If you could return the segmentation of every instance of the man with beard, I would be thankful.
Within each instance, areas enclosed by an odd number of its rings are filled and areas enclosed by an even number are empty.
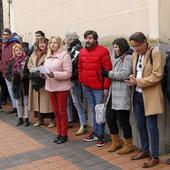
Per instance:
[[[104,146],[105,142],[104,141],[104,124],[105,123],[101,124],[96,123],[95,107],[97,103],[98,104],[103,103],[105,98],[107,97],[108,91],[110,85],[110,81],[106,78],[103,79],[101,74],[102,70],[102,69],[107,71],[111,70],[111,61],[109,53],[109,51],[105,48],[99,45],[98,44],[98,36],[96,32],[92,30],[89,30],[84,33],[85,48],[82,49],[79,54],[78,69],[78,74],[80,83],[82,83],[83,92],[87,99],[91,112],[92,115],[93,113],[93,132],[84,138],[84,141],[88,141],[86,142],[97,140],[97,141],[96,145],[99,147]]]
[[[11,113],[15,113],[17,112],[16,105],[16,101],[13,96],[12,87],[12,83],[6,79],[6,66],[9,61],[10,57],[11,59],[13,55],[12,53],[12,49],[15,44],[18,43],[17,39],[14,37],[12,37],[11,30],[9,28],[5,28],[3,31],[3,40],[2,51],[2,55],[0,63],[0,67],[2,74],[5,78],[6,83],[8,88],[8,90],[12,103],[13,108],[8,112]]]

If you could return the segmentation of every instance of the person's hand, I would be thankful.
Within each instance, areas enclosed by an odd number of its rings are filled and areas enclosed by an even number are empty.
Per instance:
[[[41,73],[40,76],[41,78],[46,79],[47,76],[45,74]]]
[[[102,77],[108,77],[109,72],[104,70],[102,70],[101,73]]]
[[[106,101],[108,94],[108,89],[104,89],[104,101]]]
[[[129,79],[124,80],[126,81],[124,82],[128,84],[128,86],[135,86],[137,84],[136,79],[134,76],[135,75],[131,75],[127,78]]]
[[[54,78],[54,76],[53,72],[49,72],[51,73],[46,73],[46,75],[50,78]]]

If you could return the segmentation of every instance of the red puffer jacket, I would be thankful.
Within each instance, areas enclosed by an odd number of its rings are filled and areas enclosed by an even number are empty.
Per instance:
[[[104,87],[102,84],[102,76],[101,74],[102,68],[107,71],[108,71],[112,69],[111,59],[110,58],[109,51],[105,48],[99,45],[98,45],[93,48],[94,49],[89,49],[83,48],[85,49],[80,50],[79,56],[78,67],[78,74],[80,83],[87,87],[98,90],[99,89],[108,89],[110,86],[110,80],[106,78],[104,80]]]

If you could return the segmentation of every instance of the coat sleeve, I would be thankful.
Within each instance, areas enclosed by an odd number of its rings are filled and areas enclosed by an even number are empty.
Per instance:
[[[112,70],[113,71],[109,71],[109,75],[108,77],[113,80],[124,81],[127,77],[128,79],[128,77],[132,72],[132,56],[130,55],[126,55],[126,57],[124,59],[122,68],[120,71],[116,71]]]
[[[6,67],[6,77],[8,81],[12,81],[12,62],[11,61],[9,62],[8,63]]]
[[[149,76],[141,78],[136,80],[137,82],[137,86],[143,88],[154,85],[159,82],[161,81],[163,74],[163,69],[164,71],[163,66],[164,68],[163,63],[163,57],[158,49],[155,48],[152,52],[152,61],[153,59],[152,68],[153,66],[151,74]],[[148,62],[150,62],[149,60],[148,58]]]
[[[102,62],[102,66],[105,71],[110,71],[112,68],[111,60],[109,52],[107,49],[105,49],[102,55],[102,59],[101,57]],[[104,78],[104,89],[109,89],[111,81],[107,78]]]
[[[58,80],[65,80],[71,78],[72,69],[72,65],[71,58],[69,54],[67,54],[64,56],[63,63],[63,71],[57,71],[53,72],[54,74],[54,78]]]

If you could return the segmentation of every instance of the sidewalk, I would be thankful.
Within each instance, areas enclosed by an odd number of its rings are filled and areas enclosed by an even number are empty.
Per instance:
[[[92,143],[85,142],[82,140],[83,136],[74,136],[75,133],[78,128],[78,124],[75,124],[73,129],[69,129],[69,137],[68,141],[64,144],[58,145],[53,143],[53,139],[55,138],[56,128],[51,129],[49,130],[46,125],[41,127],[26,127],[22,126],[18,127],[15,126],[16,120],[15,114],[8,114],[4,112],[0,112],[0,170],[8,169],[9,170],[40,170],[38,169],[47,170],[103,170],[101,169],[110,170],[142,170],[141,165],[145,160],[134,161],[130,161],[130,157],[133,153],[127,155],[121,156],[114,153],[108,153],[107,149],[109,146],[109,142],[107,142],[105,147],[99,148],[92,142]],[[170,166],[169,166],[162,162],[169,156],[164,154],[161,158],[161,163],[153,168],[150,168],[150,170],[170,170]],[[36,122],[33,118],[32,123]]]

